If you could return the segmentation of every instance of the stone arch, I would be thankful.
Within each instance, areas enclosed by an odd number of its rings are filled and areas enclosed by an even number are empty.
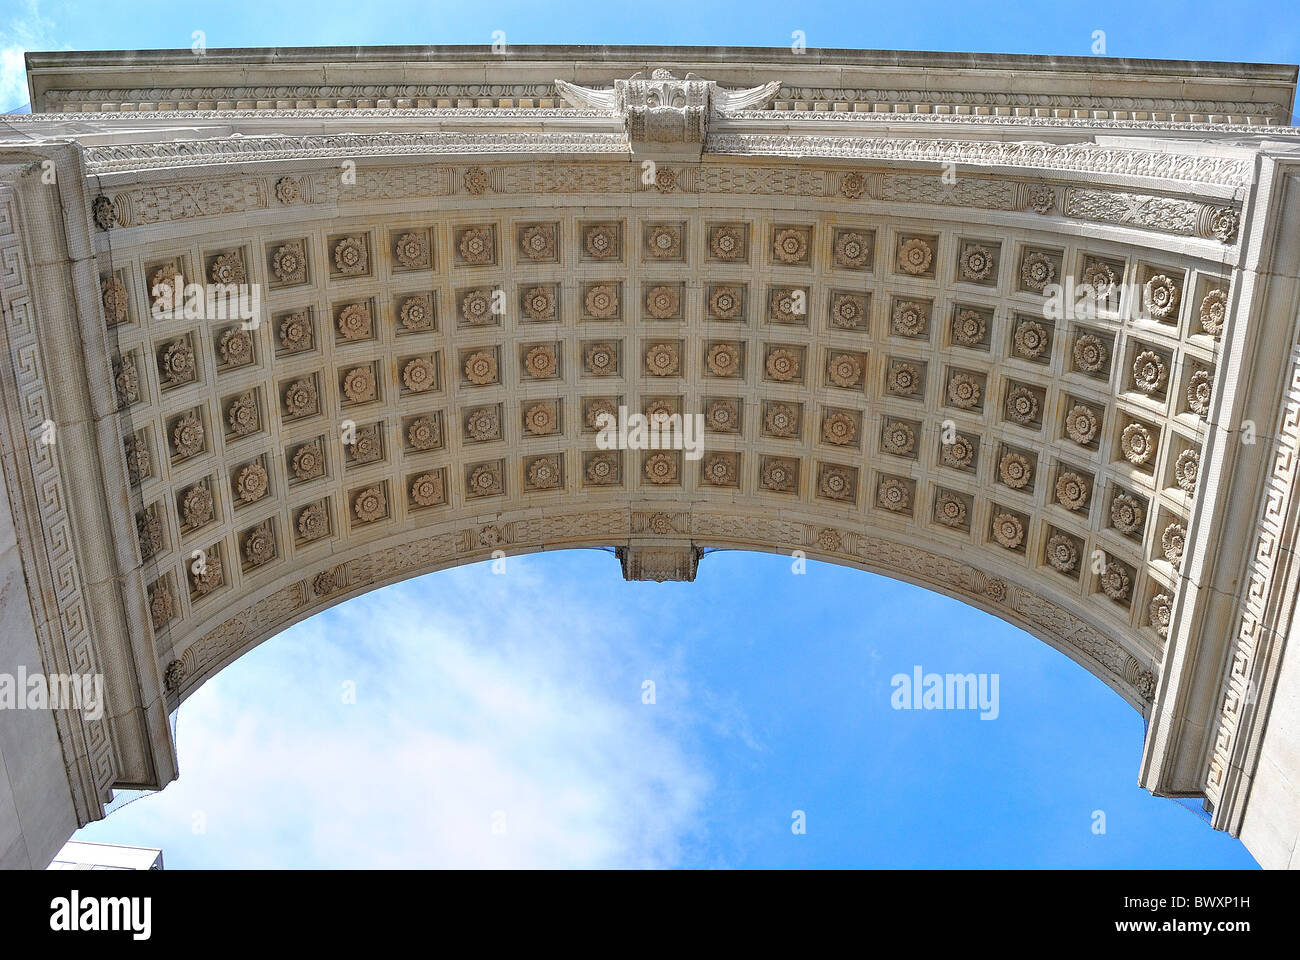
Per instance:
[[[166,714],[217,669],[285,625],[365,588],[490,555],[575,546],[616,546],[627,577],[691,579],[703,547],[799,551],[939,589],[1018,625],[1082,663],[1150,719],[1141,782],[1157,792],[1205,797],[1219,828],[1241,830],[1289,622],[1300,329],[1293,230],[1300,137],[1287,127],[1296,71],[1278,67],[1078,60],[1079,81],[1054,76],[1060,60],[830,53],[744,64],[712,51],[679,51],[647,76],[637,50],[614,50],[594,67],[547,47],[502,63],[483,51],[440,54],[385,84],[393,53],[363,50],[327,84],[273,85],[259,60],[223,53],[201,77],[189,55],[150,54],[151,87],[134,86],[143,55],[33,58],[34,112],[0,166],[0,288],[5,481],[31,619],[29,660],[106,672],[113,709],[99,722],[60,712],[50,726],[70,774],[65,821],[96,818],[113,786],[167,783],[176,773]],[[703,451],[600,447],[596,413],[701,417]],[[987,92],[950,92],[916,72],[982,69]],[[276,51],[277,63],[321,63],[324,53]],[[193,284],[202,317],[166,297]],[[491,79],[470,86],[447,79],[466,64]],[[785,84],[782,71],[819,73],[820,85]],[[1127,96],[1097,94],[1104,72]],[[1205,96],[1184,95],[1191,74]]]

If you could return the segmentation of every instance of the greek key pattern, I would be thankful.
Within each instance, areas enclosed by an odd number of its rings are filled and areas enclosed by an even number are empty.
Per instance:
[[[1259,679],[1256,675],[1262,656],[1261,644],[1272,641],[1271,631],[1266,626],[1271,596],[1276,588],[1275,577],[1277,563],[1287,541],[1287,519],[1291,509],[1300,458],[1300,345],[1292,349],[1285,403],[1279,416],[1276,434],[1278,443],[1256,523],[1258,531],[1246,572],[1248,584],[1243,593],[1240,617],[1231,653],[1230,665],[1224,681],[1218,729],[1207,770],[1206,796],[1216,806],[1222,797],[1226,774],[1231,768],[1244,708],[1256,700],[1254,686]]]
[[[13,458],[19,489],[34,491],[38,516],[28,527],[28,545],[37,556],[25,557],[24,570],[28,578],[41,659],[49,672],[101,673],[92,643],[90,623],[74,550],[74,534],[55,445],[42,441],[46,423],[53,420],[53,409],[38,346],[38,320],[26,278],[21,242],[16,232],[17,206],[11,190],[0,188],[0,295],[15,390],[5,402],[17,424],[11,421]],[[92,809],[114,780],[113,750],[106,719],[90,719],[83,711],[56,711],[55,720],[70,761],[81,741],[88,756],[96,796],[83,798]]]

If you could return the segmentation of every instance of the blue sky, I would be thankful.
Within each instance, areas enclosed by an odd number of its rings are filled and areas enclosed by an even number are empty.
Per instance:
[[[788,557],[722,552],[704,557],[696,584],[624,584],[612,554],[591,550],[509,558],[501,575],[482,564],[420,578],[358,598],[294,627],[241,659],[193,696],[179,711],[180,780],[80,832],[86,838],[163,847],[169,867],[298,866],[968,866],[973,867],[1252,866],[1246,850],[1172,801],[1152,798],[1135,784],[1144,725],[1136,712],[1078,666],[1021,631],[948,598],[891,580],[813,561],[797,576]],[[890,678],[918,665],[927,671],[999,674],[999,717],[985,721],[974,711],[894,711]],[[804,811],[807,833],[792,832],[794,811]],[[1104,811],[1106,833],[1093,834],[1094,812]],[[642,703],[646,680],[654,681],[654,704]]]
[[[812,562],[796,576],[787,557],[711,553],[694,585],[625,584],[607,552],[577,551],[509,559],[504,575],[480,564],[377,591],[302,623],[242,658],[186,702],[177,719],[181,779],[80,832],[82,838],[163,847],[168,867],[463,866],[841,866],[1252,867],[1245,849],[1172,801],[1152,798],[1135,784],[1144,726],[1139,715],[1084,670],[1018,629],[947,598],[883,578]],[[189,47],[193,30],[204,30],[209,46],[489,43],[497,29],[512,43],[638,43],[784,46],[802,29],[810,46],[1089,55],[1094,30],[1104,30],[1111,56],[1288,62],[1300,61],[1300,24],[1292,0],[1264,3],[929,4],[912,12],[895,4],[685,3],[387,3],[380,17],[356,2],[131,4],[76,3],[0,3],[0,110],[24,104],[21,50]],[[925,671],[998,674],[1001,712],[995,721],[968,711],[900,711],[890,708],[891,675]],[[806,834],[791,832],[796,810],[805,814]],[[655,703],[642,703],[645,681],[655,683]],[[1105,813],[1105,834],[1094,833],[1097,810]]]

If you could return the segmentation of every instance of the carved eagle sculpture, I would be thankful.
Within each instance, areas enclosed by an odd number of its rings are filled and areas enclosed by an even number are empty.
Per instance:
[[[592,89],[556,79],[555,84],[562,97],[574,108],[595,110],[622,116],[631,143],[703,143],[707,131],[710,113],[726,114],[745,109],[765,106],[775,97],[780,87],[779,80],[743,90],[728,90],[689,72],[684,79],[679,79],[666,69],[655,69],[647,80],[640,72],[625,80],[615,80],[613,89]]]

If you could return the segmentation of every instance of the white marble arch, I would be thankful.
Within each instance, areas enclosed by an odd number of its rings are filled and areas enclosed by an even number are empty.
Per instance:
[[[1290,570],[1300,515],[1293,493],[1300,456],[1300,132],[1284,126],[1294,105],[1295,67],[865,52],[605,48],[590,62],[566,48],[517,48],[505,60],[484,49],[187,52],[43,54],[29,60],[35,115],[10,118],[0,150],[0,451],[13,531],[4,536],[5,623],[31,624],[32,637],[2,649],[1,670],[29,663],[105,674],[112,708],[102,722],[59,711],[30,728],[0,715],[0,759],[41,773],[0,785],[0,865],[42,865],[77,824],[99,817],[113,787],[161,787],[177,775],[167,713],[220,666],[295,620],[364,589],[491,554],[580,546],[619,547],[626,576],[691,578],[702,546],[805,552],[936,588],[1018,625],[1085,665],[1150,720],[1139,781],[1156,794],[1197,797],[1268,866],[1300,866],[1295,655],[1286,656],[1297,583]],[[738,459],[734,478],[706,490],[688,461],[660,488],[630,450],[615,491],[583,482],[591,446],[582,404],[598,395],[705,408],[717,397],[736,399],[745,427],[710,443]],[[199,324],[155,323],[148,310],[154,274],[175,260],[192,279],[231,269],[267,289],[265,321],[245,344]],[[521,304],[529,285],[553,285],[563,312],[557,325],[460,329],[453,317],[471,287],[489,285]],[[1025,327],[1044,318],[1043,276],[1096,275],[1100,264],[1126,285],[1121,308],[1098,318]],[[437,291],[443,326],[411,338],[397,328],[401,296]],[[604,329],[581,316],[591,285],[621,284],[626,312]],[[754,310],[736,327],[707,314],[712,287],[740,284]],[[523,405],[551,397],[565,424],[550,440],[520,433]],[[445,415],[443,450],[412,453],[403,439],[412,415]],[[330,439],[354,409],[383,442],[377,460]],[[978,443],[977,468],[953,467],[937,438],[949,418]],[[310,306],[319,339],[306,351],[280,349],[280,320]],[[373,337],[339,341],[332,329],[349,299],[370,302]],[[562,493],[523,488],[526,466],[539,454],[563,457]],[[812,300],[807,324],[775,324],[767,306],[800,287]],[[594,386],[588,347],[618,343],[618,386]],[[987,404],[969,417],[947,403],[958,373],[979,379]],[[555,389],[524,377],[526,350],[554,341]],[[560,252],[525,264],[520,231],[550,223]],[[287,416],[286,384],[312,377],[320,407],[311,417]],[[962,305],[987,309],[985,334],[954,344],[950,325]],[[225,575],[203,586],[190,580],[193,548],[217,549]],[[465,383],[466,351],[495,352],[499,383]],[[330,466],[323,476],[297,476],[291,460],[315,436]],[[350,405],[349,373],[369,364],[382,397]],[[774,405],[799,406],[802,424],[791,437],[762,428]],[[965,526],[945,527],[932,510],[946,491],[966,498]],[[297,537],[301,511],[315,501],[330,520],[328,537]],[[1007,452],[1032,459],[1032,495],[1004,480]],[[1057,485],[1066,471],[1087,477],[1093,497],[1073,510]],[[491,461],[501,495],[470,497],[469,469]],[[426,511],[410,484],[439,469],[444,502]],[[856,416],[856,445],[824,441],[832,412]],[[897,363],[924,369],[922,400],[897,394]],[[190,413],[206,430],[198,452],[182,452],[174,429]],[[134,477],[124,456],[124,440],[148,445],[156,470]],[[464,417],[491,405],[509,427],[498,441]],[[207,482],[216,498],[213,517],[184,512],[187,494]],[[906,517],[878,499],[886,478],[911,490]],[[867,326],[848,322],[840,295],[870,293]],[[1099,414],[1098,443],[1067,424],[1080,403]],[[744,269],[713,246],[719,228],[739,231]],[[915,318],[903,300],[931,304],[927,336],[897,335]],[[741,350],[741,368],[719,378],[713,347]],[[797,461],[797,483],[784,490],[763,465]],[[277,259],[287,243],[301,243],[302,282]],[[363,516],[355,497],[374,486],[389,510]],[[643,369],[653,352],[675,375],[670,384]],[[798,353],[803,377],[790,381],[783,351]],[[621,230],[616,257],[594,232]],[[230,417],[253,410],[255,430],[240,432]]]

